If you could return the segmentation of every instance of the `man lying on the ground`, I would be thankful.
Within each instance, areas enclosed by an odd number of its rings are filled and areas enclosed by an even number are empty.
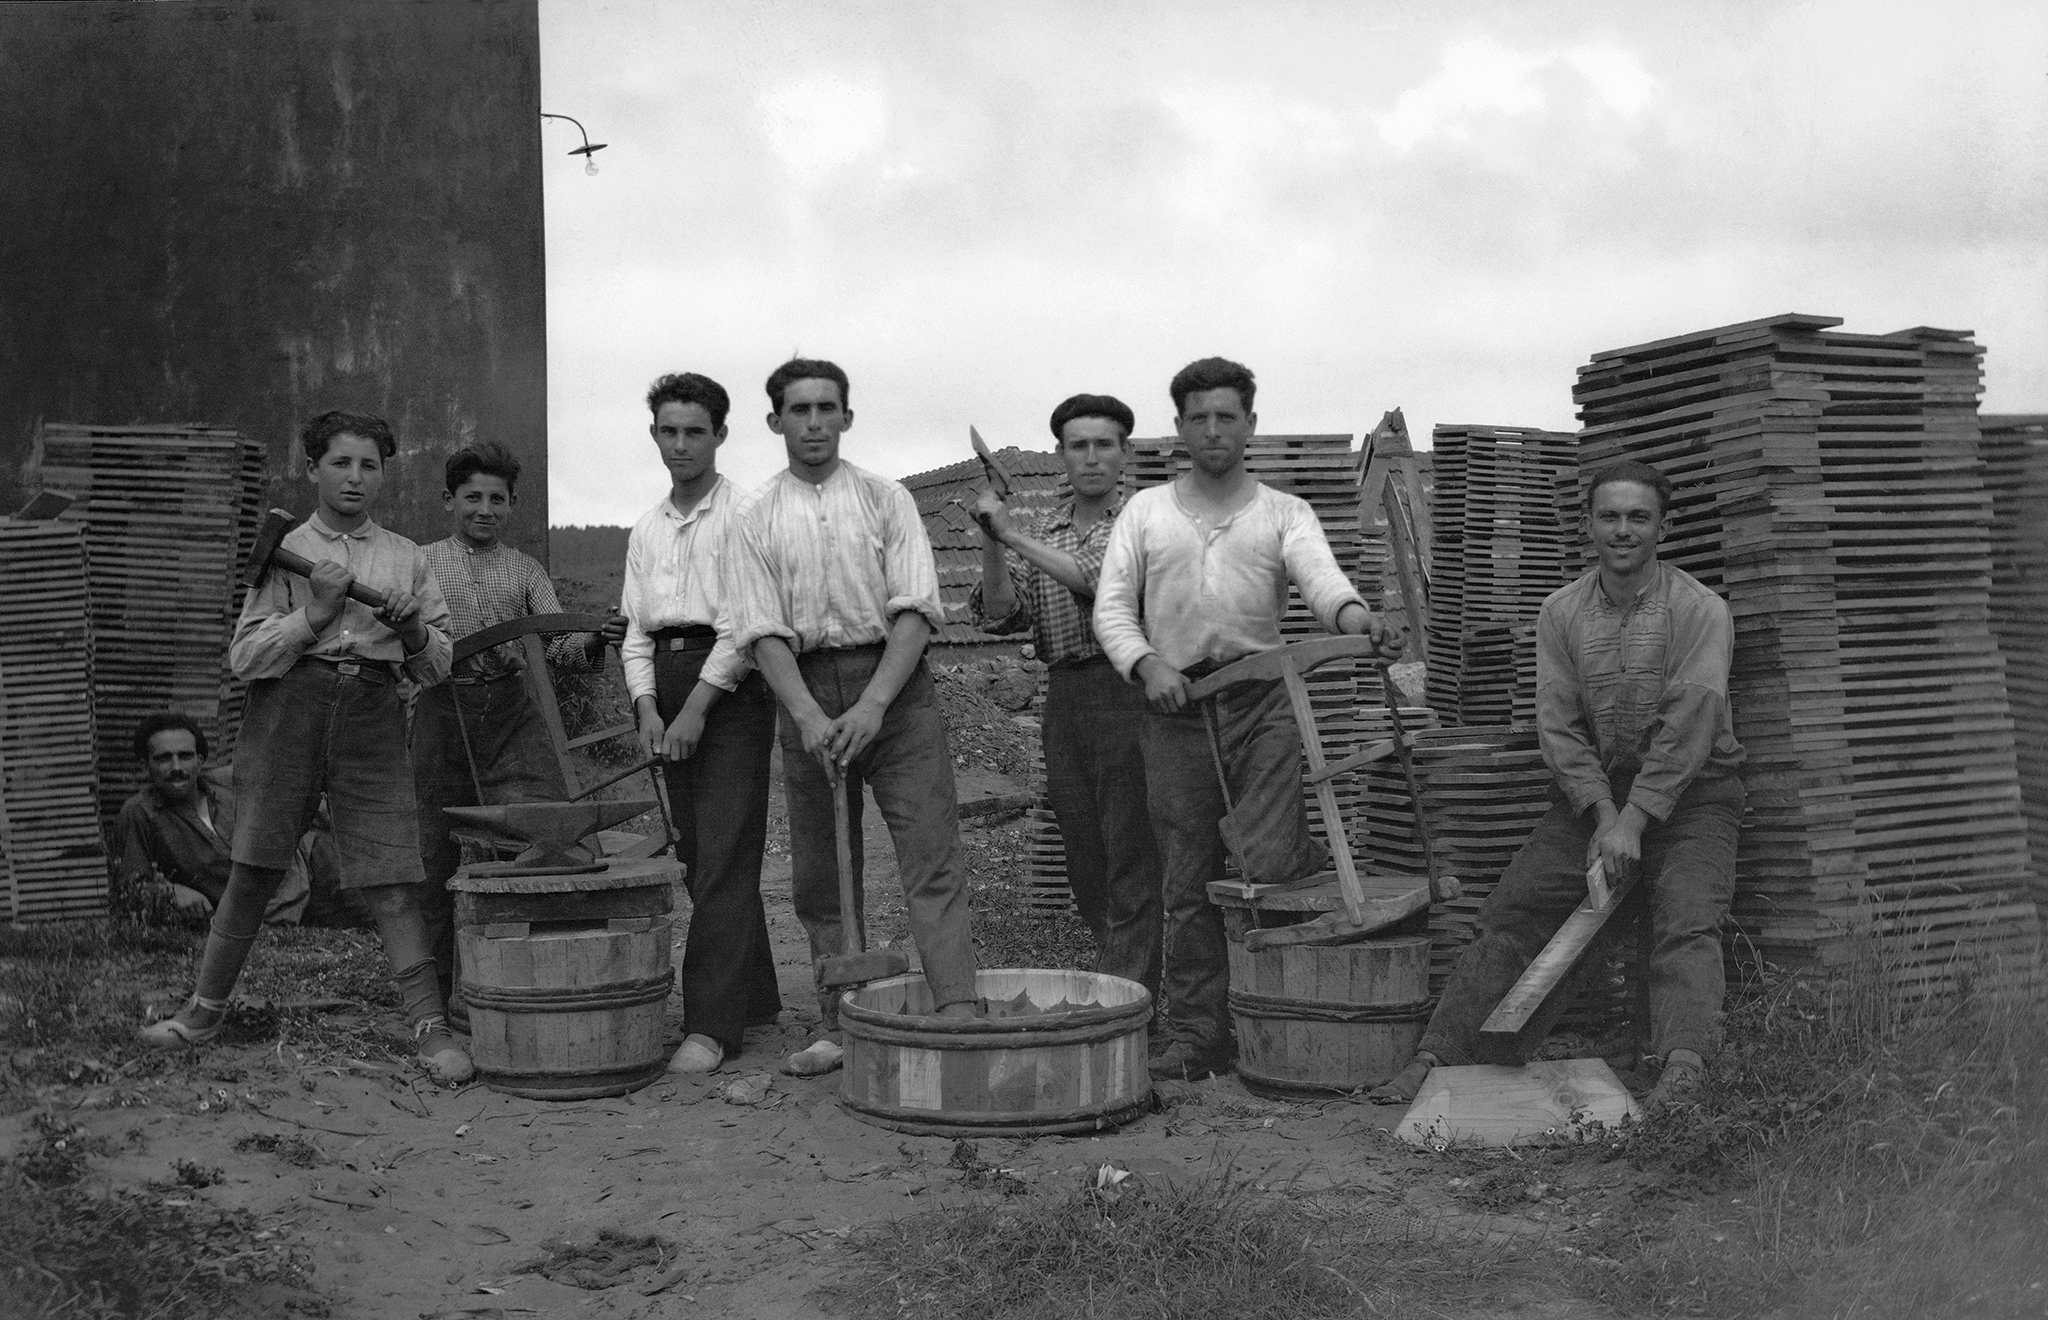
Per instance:
[[[1727,691],[1734,636],[1730,611],[1720,597],[1682,570],[1657,558],[1673,491],[1669,479],[1644,463],[1618,462],[1593,472],[1581,523],[1598,553],[1597,566],[1544,601],[1538,619],[1537,717],[1542,751],[1560,799],[1541,820],[1479,912],[1477,936],[1461,955],[1410,1065],[1370,1097],[1384,1103],[1408,1103],[1436,1065],[1525,1064],[1572,998],[1560,988],[1516,1035],[1481,1033],[1481,1024],[1587,894],[1589,870],[1597,859],[1610,882],[1639,880],[1626,905],[1646,905],[1654,943],[1649,961],[1650,1049],[1662,1072],[1648,1099],[1652,1107],[1682,1099],[1697,1088],[1716,1037],[1725,984],[1719,928],[1729,909],[1745,791],[1738,774],[1745,752],[1734,736]]]
[[[146,716],[132,737],[135,751],[149,782],[123,804],[117,819],[113,849],[115,906],[153,920],[177,920],[196,925],[211,915],[227,884],[237,798],[224,772],[203,769],[209,751],[205,734],[196,722],[181,713],[166,711]],[[268,924],[298,924],[311,893],[304,861],[292,866],[264,916]]]

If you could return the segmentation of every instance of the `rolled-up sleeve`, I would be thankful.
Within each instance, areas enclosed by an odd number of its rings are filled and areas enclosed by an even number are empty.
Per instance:
[[[735,644],[735,615],[733,604],[737,587],[734,581],[737,525],[730,517],[724,525],[724,543],[718,547],[716,557],[719,586],[719,607],[715,624],[717,637],[712,650],[698,674],[701,681],[728,693],[734,691],[753,668],[748,653]]]
[[[642,553],[637,542],[629,542],[622,584],[620,607],[628,622],[626,635],[621,645],[621,655],[626,685],[630,700],[655,696],[654,643],[644,624],[640,582]]]
[[[884,610],[885,619],[892,622],[900,613],[913,610],[923,615],[935,633],[946,624],[933,552],[917,510],[914,496],[899,483],[890,483],[886,509],[883,566],[888,597]]]
[[[402,666],[408,676],[425,688],[447,681],[452,672],[452,641],[450,635],[450,611],[423,551],[415,548],[412,587],[420,619],[427,632],[427,643],[418,651],[406,657]]]
[[[1304,603],[1327,631],[1337,632],[1337,616],[1346,604],[1357,603],[1365,608],[1365,602],[1337,563],[1322,529],[1311,507],[1299,501],[1288,503],[1282,530],[1282,555],[1291,577],[1299,589]]]
[[[1667,819],[1684,791],[1709,761],[1718,731],[1729,723],[1727,690],[1734,643],[1732,616],[1720,598],[1703,593],[1674,602],[1665,682],[1655,718],[1655,726],[1630,790],[1629,802],[1658,820]]]
[[[1537,678],[1535,706],[1540,746],[1544,761],[1574,809],[1582,813],[1613,796],[1582,700],[1580,676],[1565,605],[1547,601],[1539,615],[1537,629]]]
[[[314,644],[318,637],[307,621],[304,603],[298,600],[290,577],[284,570],[273,568],[259,585],[248,591],[229,650],[229,667],[236,677],[247,682],[275,678],[287,673],[306,650]]]
[[[1097,580],[1092,622],[1096,639],[1119,674],[1128,680],[1143,657],[1156,653],[1140,623],[1144,587],[1143,532],[1140,521],[1128,511],[1117,521],[1105,547]]]
[[[1005,567],[1012,587],[1013,608],[1000,618],[990,618],[986,611],[983,584],[978,582],[970,594],[968,605],[970,615],[980,630],[993,635],[1004,635],[1025,632],[1034,623],[1032,566],[1023,563],[1014,552],[1006,550],[1004,554]]]

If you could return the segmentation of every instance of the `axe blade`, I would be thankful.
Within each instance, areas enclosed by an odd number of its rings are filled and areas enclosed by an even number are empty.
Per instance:
[[[259,525],[248,557],[244,565],[239,579],[244,585],[252,588],[260,585],[282,540],[296,522],[290,511],[273,507],[268,511]]]

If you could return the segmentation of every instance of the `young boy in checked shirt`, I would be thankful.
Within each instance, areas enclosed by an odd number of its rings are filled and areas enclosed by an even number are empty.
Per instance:
[[[286,535],[282,544],[313,562],[307,579],[275,567],[247,596],[228,654],[232,671],[250,684],[234,766],[239,805],[228,885],[215,911],[192,997],[176,1015],[142,1028],[144,1043],[167,1050],[210,1042],[224,1027],[227,1002],[256,937],[266,908],[325,794],[333,821],[343,888],[359,890],[370,910],[399,990],[421,1068],[442,1084],[460,1084],[473,1074],[470,1058],[448,1030],[421,902],[423,885],[416,806],[398,686],[400,674],[428,687],[447,678],[452,654],[445,603],[419,546],[373,523],[369,514],[398,445],[387,423],[378,418],[331,411],[306,423],[300,438],[319,503],[314,515]],[[386,606],[377,612],[345,595],[357,580],[384,594]]]
[[[969,606],[987,633],[1033,632],[1038,659],[1050,666],[1042,736],[1049,794],[1059,825],[1073,902],[1095,939],[1098,972],[1137,981],[1157,997],[1161,970],[1161,899],[1158,855],[1151,829],[1141,735],[1147,708],[1142,690],[1120,679],[1096,639],[1090,621],[1097,581],[1112,528],[1123,507],[1120,485],[1135,415],[1114,397],[1082,394],[1061,402],[1049,419],[1074,497],[1049,514],[1020,526],[992,490],[983,492],[973,511],[984,532],[982,579]]]
[[[412,716],[411,751],[426,887],[423,897],[440,986],[452,1012],[462,1011],[454,993],[453,899],[445,884],[462,863],[460,844],[452,837],[443,807],[565,800],[569,795],[553,743],[525,681],[523,657],[515,643],[472,655],[454,667],[449,680],[421,691]],[[522,465],[506,447],[493,441],[462,447],[446,461],[443,502],[454,523],[454,535],[423,547],[427,563],[448,605],[451,642],[517,618],[563,612],[547,571],[536,559],[502,542],[502,533],[517,504],[516,485]],[[617,617],[601,632],[554,635],[545,646],[551,671],[601,670],[604,646],[623,640],[626,620]]]

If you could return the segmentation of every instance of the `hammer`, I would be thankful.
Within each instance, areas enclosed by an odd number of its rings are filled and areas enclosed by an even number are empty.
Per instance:
[[[240,576],[240,582],[252,588],[261,584],[272,564],[291,572],[310,578],[314,563],[295,552],[282,548],[281,541],[296,522],[291,512],[273,507],[259,525],[249,557]],[[346,590],[346,596],[380,612],[388,602],[383,593],[353,580]]]
[[[835,836],[844,952],[823,958],[818,970],[818,983],[823,989],[838,990],[905,973],[910,969],[907,954],[895,949],[865,951],[863,934],[856,911],[851,862],[849,811],[843,775],[836,764],[827,772],[835,808]]]

